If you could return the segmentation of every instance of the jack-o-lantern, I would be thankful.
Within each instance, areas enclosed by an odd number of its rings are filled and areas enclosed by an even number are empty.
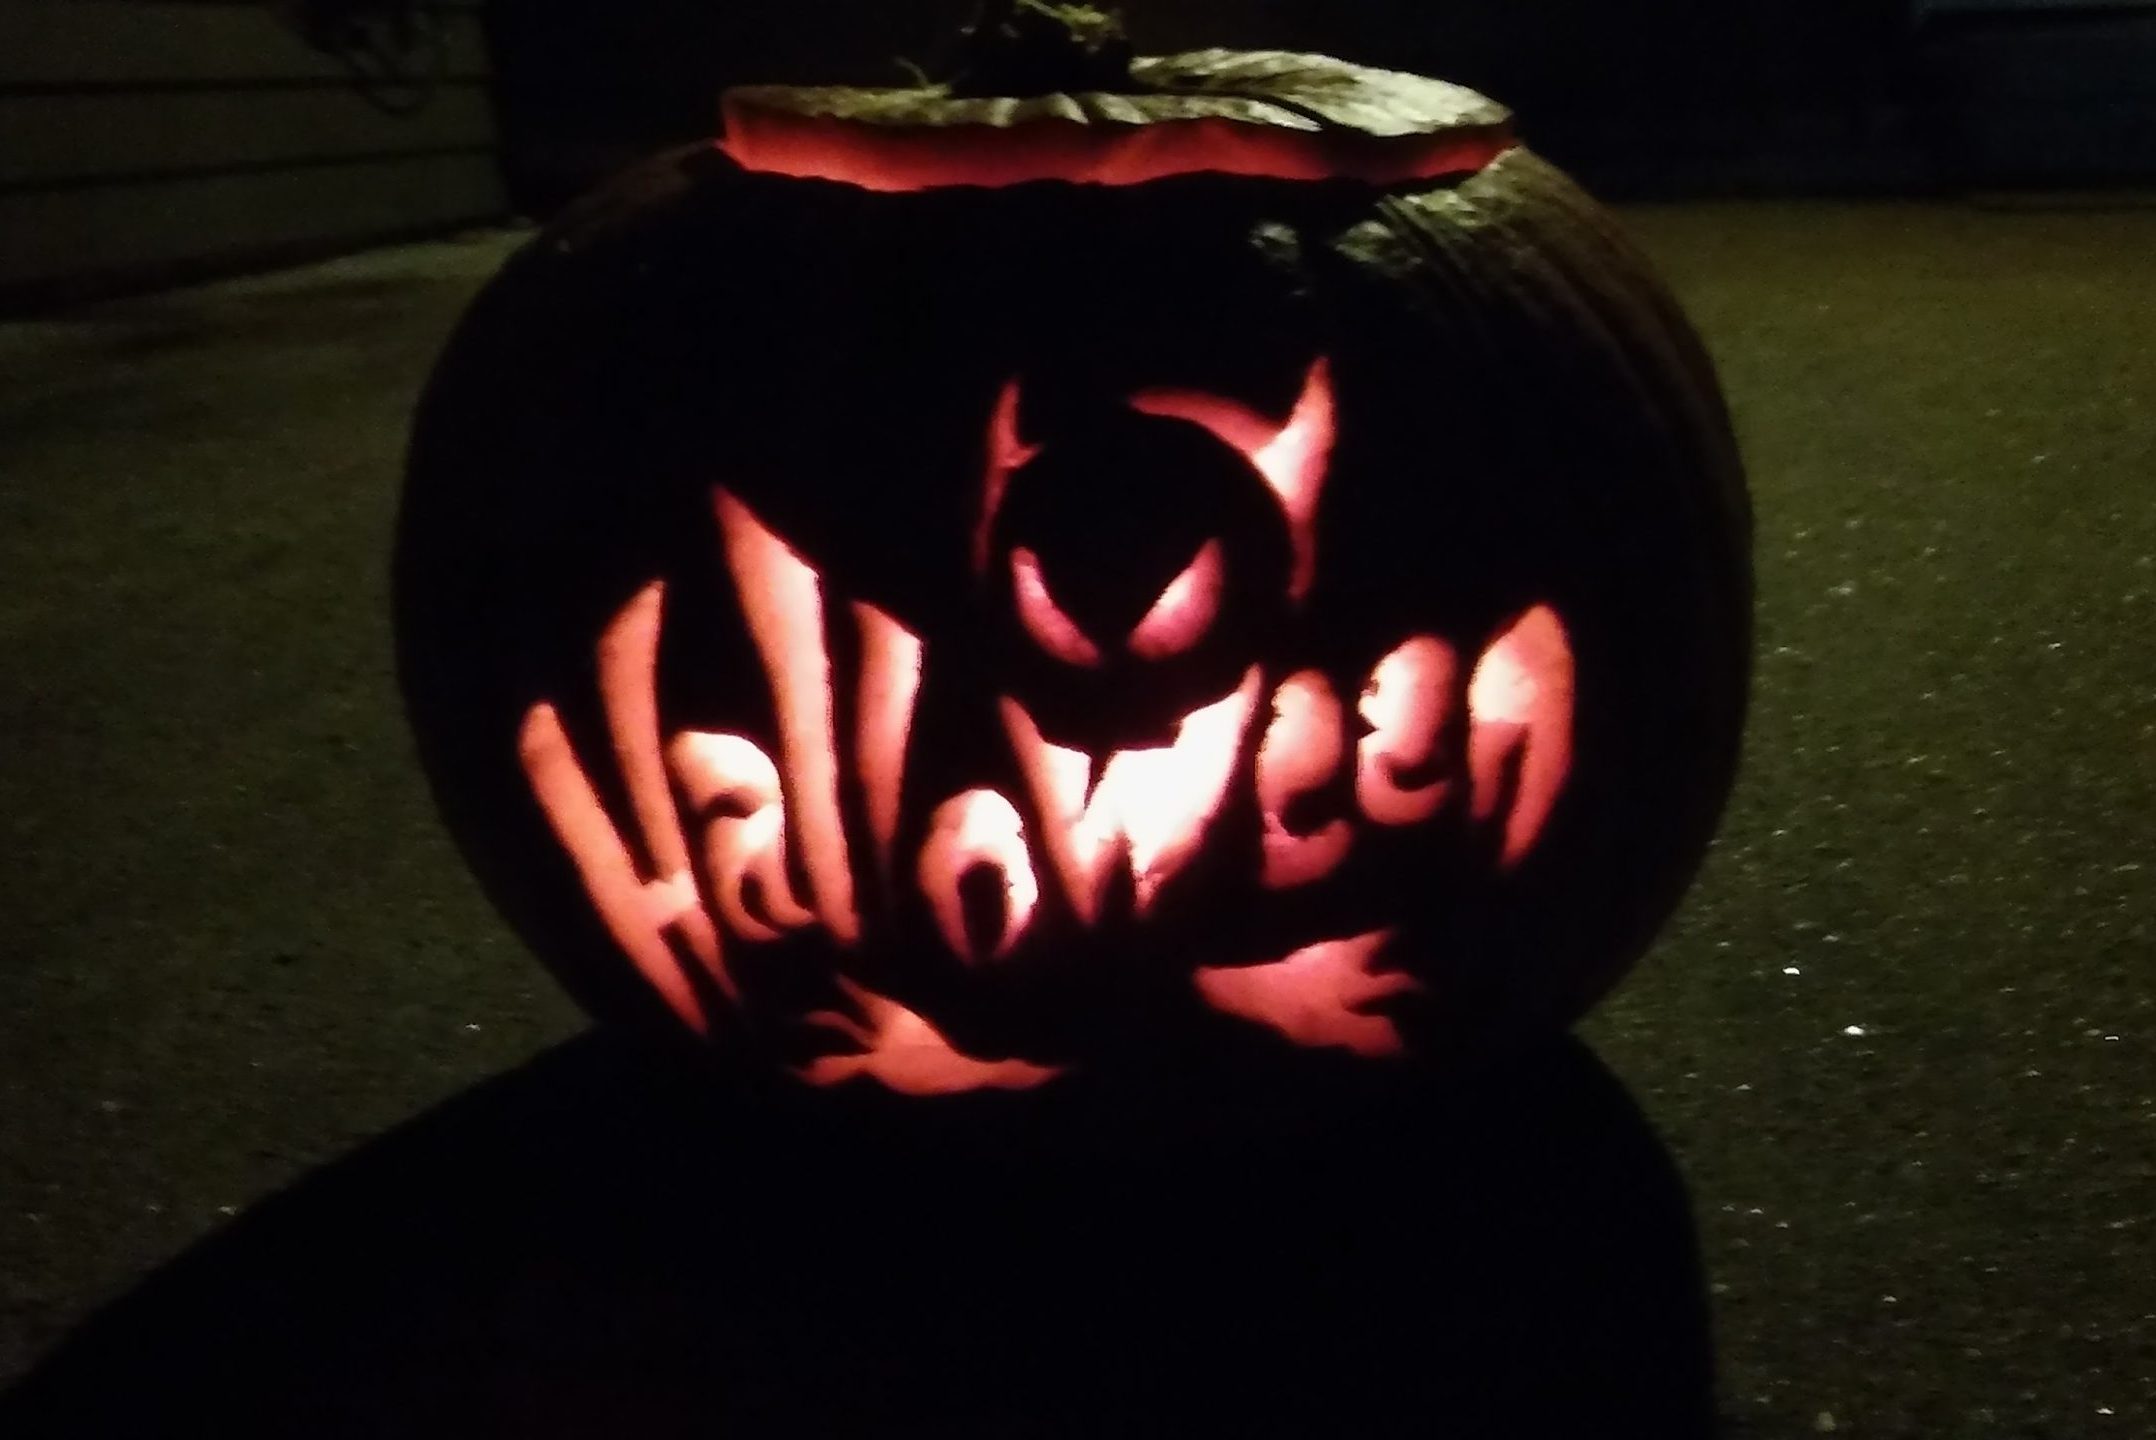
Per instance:
[[[750,89],[727,96],[723,138],[637,172],[536,239],[479,299],[435,377],[415,438],[397,567],[403,677],[423,756],[448,822],[489,891],[525,938],[599,1014],[651,1018],[825,1086],[860,1079],[912,1094],[1034,1087],[1064,1074],[1306,1047],[1379,1062],[1451,1054],[1581,1013],[1638,956],[1689,880],[1730,783],[1747,680],[1750,522],[1712,370],[1675,308],[1600,210],[1512,139],[1504,110],[1458,87],[1305,55],[1211,52],[1135,61],[1085,37],[997,54],[985,34],[962,84],[915,90]]]

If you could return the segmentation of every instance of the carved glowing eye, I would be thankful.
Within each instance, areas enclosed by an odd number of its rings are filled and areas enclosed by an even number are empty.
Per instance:
[[[1170,582],[1131,634],[1128,648],[1144,660],[1162,660],[1188,651],[1201,640],[1217,616],[1223,581],[1223,564],[1219,540],[1209,541],[1202,547],[1189,565]]]
[[[1034,552],[1020,546],[1011,552],[1012,572],[1019,616],[1029,634],[1049,654],[1070,665],[1097,668],[1101,660],[1099,649],[1058,605],[1050,593]]]

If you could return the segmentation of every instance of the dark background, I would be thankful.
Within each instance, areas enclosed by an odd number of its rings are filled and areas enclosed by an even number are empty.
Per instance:
[[[310,1393],[397,1402],[477,1364],[513,1403],[687,1333],[618,1288],[655,1274],[692,1315],[745,1239],[694,1196],[786,1169],[606,1048],[487,908],[446,842],[418,777],[393,686],[385,574],[410,407],[455,319],[522,236],[509,229],[100,306],[74,299],[547,211],[643,151],[709,131],[717,89],[737,79],[897,79],[893,56],[930,60],[957,6],[883,4],[254,4],[201,0],[0,0],[0,306],[42,311],[0,331],[0,1379],[46,1375],[19,1403],[78,1417],[186,1397],[268,1416]],[[1693,1379],[1706,1292],[1724,1435],[2075,1440],[2156,1430],[2156,1059],[2156,896],[2148,850],[2155,804],[2156,232],[2150,5],[1930,8],[1843,4],[1306,3],[1138,7],[1146,46],[1302,44],[1467,81],[1519,108],[1523,132],[1610,197],[1702,330],[1728,388],[1758,507],[1757,693],[1738,792],[1699,884],[1650,957],[1581,1029],[1587,1046],[1516,1093],[1464,1095],[1428,1234],[1480,1262],[1461,1295],[1490,1295],[1522,1343],[1494,1354],[1569,1375],[1589,1316]],[[818,1382],[816,1284],[859,1283],[839,1243],[792,1269],[768,1246],[751,1269],[787,1300],[795,1378]],[[698,1355],[675,1347],[663,1374],[694,1394]],[[968,1274],[993,1287],[997,1255],[976,1248]]]
[[[1310,50],[1456,80],[1516,107],[1529,142],[1606,193],[1887,189],[1969,183],[2115,179],[2156,173],[2156,6],[2129,3],[2004,5],[1986,0],[1633,0],[1538,0],[1446,5],[1394,0],[1139,0],[1124,11],[1140,50],[1158,52],[1216,44]],[[495,5],[489,15],[516,194],[542,210],[586,168],[623,151],[705,132],[718,89],[751,80],[902,84],[901,56],[932,68],[942,37],[974,11],[968,0],[895,5],[869,0],[809,0],[786,7],[576,0],[546,5]]]
[[[568,197],[651,150],[711,133],[722,88],[747,81],[899,83],[903,58],[930,67],[971,0],[21,0],[0,4],[0,313],[249,268],[557,209]],[[1126,13],[1141,47],[1157,51],[1208,45],[1305,48],[1457,80],[1516,107],[1528,140],[1606,195],[1951,193],[2004,186],[2111,186],[2156,176],[2156,7],[2143,0],[1627,0],[1139,0]]]

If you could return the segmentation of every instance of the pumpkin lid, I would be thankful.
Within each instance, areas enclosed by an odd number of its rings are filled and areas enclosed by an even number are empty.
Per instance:
[[[1463,86],[1311,54],[1212,50],[1129,60],[1126,84],[1114,89],[978,95],[962,84],[884,89],[761,86],[730,89],[721,99],[725,133],[718,146],[748,170],[839,181],[878,191],[908,191],[949,186],[1001,186],[1043,179],[1117,186],[1204,172],[1301,180],[1348,178],[1388,185],[1474,173],[1514,144],[1508,109]]]

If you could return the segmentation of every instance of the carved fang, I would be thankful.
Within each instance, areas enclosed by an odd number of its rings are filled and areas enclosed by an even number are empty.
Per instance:
[[[1223,802],[1260,689],[1261,669],[1252,665],[1236,691],[1182,719],[1171,746],[1112,751],[1089,798],[1085,793],[1093,762],[1081,752],[1047,743],[1022,705],[1007,697],[1000,702],[1007,733],[1047,830],[1045,845],[1068,900],[1085,923],[1097,923],[1109,868],[1121,858],[1131,868],[1139,914],[1147,912],[1162,886],[1185,866],[1198,849]]]

